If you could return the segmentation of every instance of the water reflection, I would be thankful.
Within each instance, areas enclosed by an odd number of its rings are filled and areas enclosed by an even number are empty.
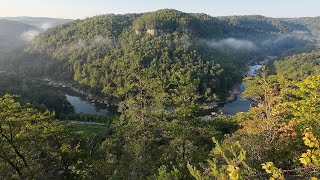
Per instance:
[[[221,111],[225,114],[228,115],[234,115],[239,112],[246,112],[250,109],[251,105],[251,102],[248,100],[242,98],[242,93],[245,89],[245,87],[241,84],[240,86],[241,94],[237,95],[235,100],[231,102],[224,105],[220,110]],[[250,69],[247,74],[250,76],[253,76],[260,70],[262,66],[260,65],[253,65],[255,66],[251,66]]]
[[[106,115],[110,112],[106,109],[100,109],[98,108],[93,104],[81,99],[80,97],[74,96],[72,96],[67,94],[65,95],[67,99],[70,103],[75,109],[76,113],[90,114],[101,115]]]

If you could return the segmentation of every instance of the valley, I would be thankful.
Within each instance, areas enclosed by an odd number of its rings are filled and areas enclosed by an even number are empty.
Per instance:
[[[107,14],[74,20],[69,19],[30,17],[12,17],[0,18],[0,179],[153,179],[157,180],[252,179],[315,179],[320,176],[320,93],[320,17],[290,18],[275,18],[258,15],[232,16],[213,16],[202,13],[189,13],[173,9],[161,9],[143,13]]]
[[[40,83],[42,80],[51,89],[55,92],[57,96],[64,94],[67,100],[74,109],[76,113],[90,114],[95,115],[114,116],[117,112],[117,105],[116,101],[111,102],[107,99],[104,99],[100,96],[95,96],[89,93],[84,90],[79,89],[79,87],[75,86],[70,82],[58,82],[53,80],[45,79],[26,79],[26,81],[35,81]],[[235,87],[231,92],[230,96],[226,102],[211,102],[207,104],[217,104],[212,106],[204,105],[210,110],[205,110],[207,108],[202,107],[205,112],[203,114],[211,113],[210,114],[219,112],[220,114],[233,115],[239,112],[244,112],[248,111],[251,105],[250,100],[245,100],[241,98],[241,94],[244,90],[245,87],[241,84]],[[254,76],[261,67],[261,65],[255,65],[249,67],[249,71],[247,73],[248,76]],[[13,89],[19,88],[19,84],[15,86],[11,87]],[[62,108],[63,108],[64,104],[56,104]],[[6,93],[14,94],[14,91],[9,91]],[[58,114],[61,112],[57,112]],[[201,102],[198,103],[201,104]]]

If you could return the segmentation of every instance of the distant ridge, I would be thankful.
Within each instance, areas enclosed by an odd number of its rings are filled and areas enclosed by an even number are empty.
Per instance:
[[[20,17],[0,17],[0,19],[4,19],[12,21],[15,21],[30,25],[38,27],[38,28],[47,29],[47,28],[62,24],[73,21],[72,19],[53,18],[45,17],[34,17],[22,16]]]

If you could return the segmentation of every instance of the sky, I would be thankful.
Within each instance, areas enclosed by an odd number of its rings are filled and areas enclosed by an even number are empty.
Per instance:
[[[214,16],[239,15],[248,15],[257,14],[272,17],[308,17],[320,16],[320,0],[0,0],[0,17],[24,16],[43,17],[54,17],[61,18],[80,19],[97,15],[113,13],[115,14],[134,13],[147,12],[165,8],[170,8],[188,12],[205,13]]]

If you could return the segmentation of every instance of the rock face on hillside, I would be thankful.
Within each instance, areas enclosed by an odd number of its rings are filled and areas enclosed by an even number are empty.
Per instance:
[[[147,31],[147,34],[153,35],[151,36],[155,36],[159,34],[157,33],[161,30],[157,29],[147,29],[146,33]]]
[[[176,32],[187,33],[191,33],[195,32],[196,25],[198,21],[196,17],[191,14],[185,13],[179,11],[167,9],[163,10],[160,10],[155,12],[143,14],[140,18],[136,19],[133,23],[133,27],[136,35],[140,35],[144,33],[153,36],[165,35],[171,33]]]
[[[163,36],[167,34],[169,34],[175,31],[168,29],[160,29],[150,28],[145,31],[138,29],[137,29],[134,31],[136,35],[148,34],[152,36]],[[177,32],[189,34],[193,34],[194,32],[194,31],[190,29],[185,28],[183,29],[178,29]]]
[[[140,30],[136,29],[135,32],[136,35],[141,35],[142,34],[142,30]]]

